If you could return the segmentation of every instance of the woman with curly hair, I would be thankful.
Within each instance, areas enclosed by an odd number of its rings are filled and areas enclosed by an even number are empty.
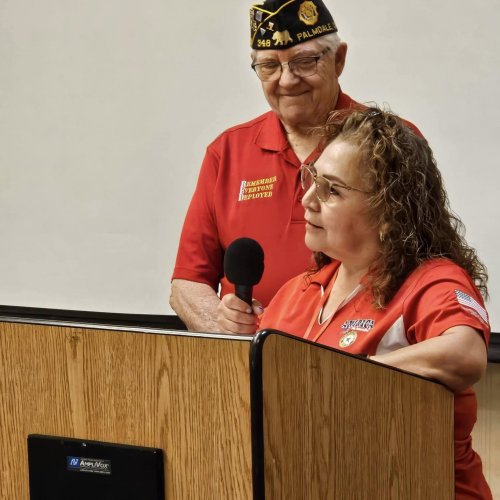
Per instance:
[[[314,165],[303,165],[301,173],[306,224],[306,245],[314,252],[315,268],[293,279],[281,288],[263,313],[258,303],[252,309],[234,295],[225,295],[219,307],[219,324],[223,331],[246,334],[265,328],[278,329],[303,338],[355,354],[366,354],[376,361],[440,381],[455,392],[455,487],[457,499],[490,499],[491,494],[483,475],[481,462],[471,445],[471,431],[476,419],[477,404],[472,385],[481,378],[487,363],[487,344],[491,332],[482,296],[487,297],[487,272],[474,251],[464,240],[462,223],[450,210],[440,174],[428,143],[412,131],[394,114],[374,108],[333,115],[324,130],[324,150]]]

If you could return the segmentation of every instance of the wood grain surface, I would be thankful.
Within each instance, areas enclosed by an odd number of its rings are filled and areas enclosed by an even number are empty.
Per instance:
[[[453,469],[453,395],[443,387],[412,376],[277,335],[271,335],[265,342],[263,354],[266,498],[274,499],[343,500],[380,499],[409,500],[454,499]]]
[[[36,433],[163,448],[165,452],[166,499],[250,499],[252,495],[248,341],[226,340],[32,325],[0,323],[0,500],[28,500],[27,435]]]
[[[489,363],[485,376],[482,379],[475,387],[478,400],[478,419],[473,432],[473,448],[480,454],[483,464],[483,470],[487,481],[491,488],[494,499],[500,499],[500,364]]]

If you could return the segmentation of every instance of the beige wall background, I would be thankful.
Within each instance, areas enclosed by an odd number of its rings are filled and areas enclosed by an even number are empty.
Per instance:
[[[82,2],[71,0],[0,0],[0,304],[135,313],[168,313],[169,278],[173,265],[183,216],[191,196],[206,145],[224,128],[251,118],[267,109],[258,82],[249,67],[248,30],[248,2],[240,0],[193,3],[151,0],[89,0]],[[445,0],[327,1],[349,50],[347,65],[341,81],[344,90],[357,100],[384,103],[419,126],[432,145],[447,184],[452,205],[467,225],[467,234],[490,269],[492,298],[489,307],[494,329],[500,330],[500,252],[498,190],[500,178],[498,161],[500,64],[499,42],[500,0],[457,1]]]

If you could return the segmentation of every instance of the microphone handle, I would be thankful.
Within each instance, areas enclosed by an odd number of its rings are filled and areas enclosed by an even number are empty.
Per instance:
[[[239,298],[244,301],[251,306],[252,304],[252,291],[253,287],[250,285],[241,285],[235,284],[235,295]]]

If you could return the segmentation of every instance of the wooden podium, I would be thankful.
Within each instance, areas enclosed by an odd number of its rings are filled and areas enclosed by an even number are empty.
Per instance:
[[[83,321],[63,321],[55,317],[0,314],[0,500],[28,500],[29,492],[26,442],[28,434],[44,434],[162,448],[165,454],[165,499],[295,499],[299,500],[332,499],[454,499],[453,456],[453,395],[439,384],[350,355],[272,331],[262,332],[253,337],[226,336],[94,323],[90,317]]]

